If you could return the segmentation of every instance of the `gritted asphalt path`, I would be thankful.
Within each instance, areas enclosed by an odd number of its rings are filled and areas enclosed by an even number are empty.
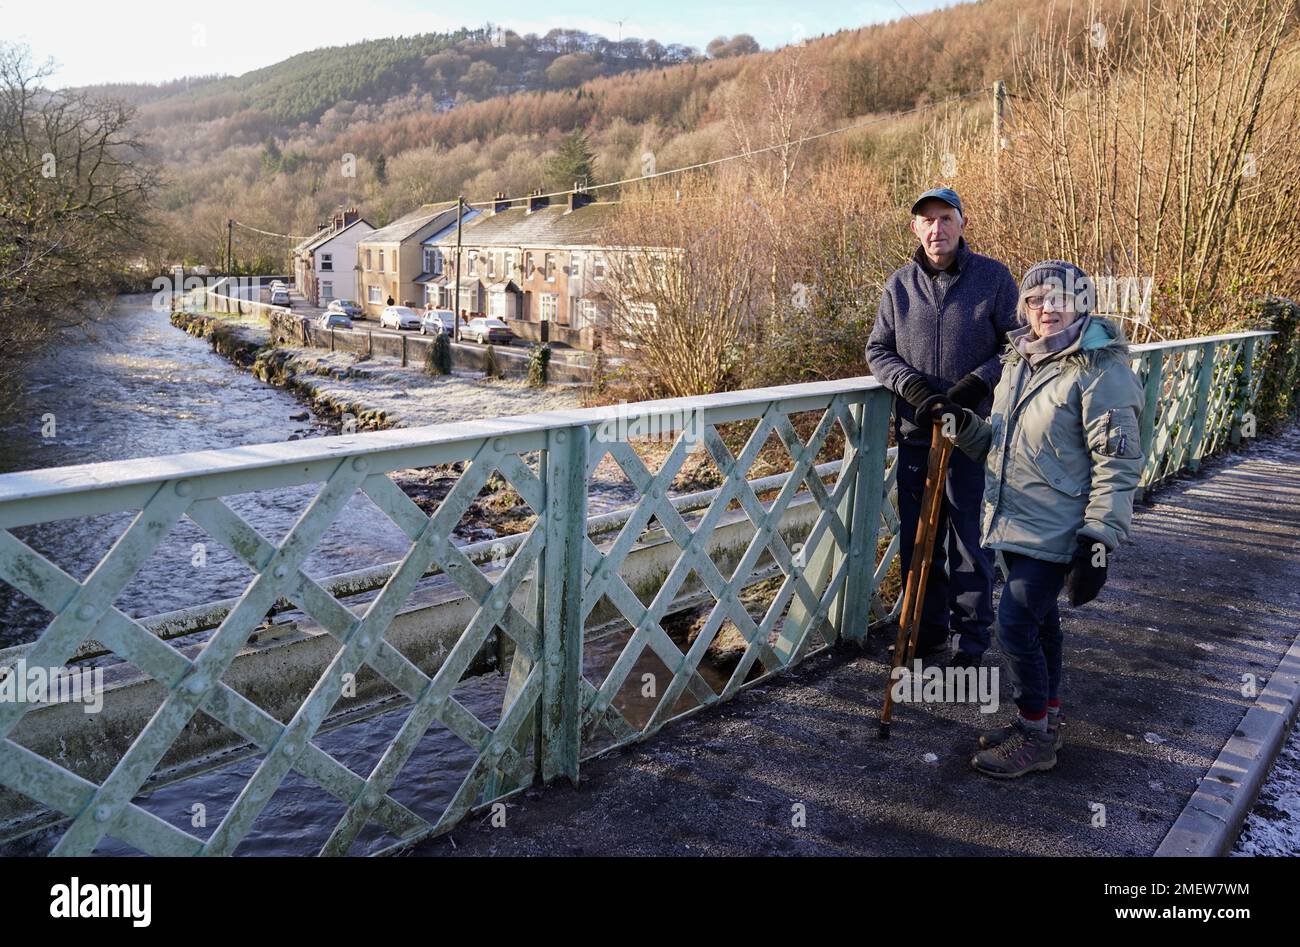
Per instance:
[[[864,650],[851,645],[814,657],[780,679],[751,688],[730,702],[669,725],[649,740],[583,764],[579,788],[561,780],[509,799],[504,827],[493,827],[489,813],[474,815],[451,833],[415,846],[412,855],[1003,855],[1148,855],[1154,851],[1251,702],[1242,692],[1243,675],[1255,675],[1261,688],[1300,629],[1300,429],[1205,464],[1200,475],[1167,486],[1136,514],[1133,535],[1113,559],[1109,583],[1098,600],[1081,609],[1064,608],[1066,737],[1056,769],[1007,782],[982,778],[968,767],[977,733],[1007,720],[1014,710],[1005,673],[1000,713],[982,716],[974,704],[896,705],[891,740],[876,739],[876,718],[885,684],[885,633],[877,632]],[[793,825],[797,805],[806,813],[806,826]]]

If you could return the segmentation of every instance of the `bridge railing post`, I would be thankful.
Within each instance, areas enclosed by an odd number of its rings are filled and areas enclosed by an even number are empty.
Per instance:
[[[580,678],[582,671],[583,617],[582,611],[583,561],[586,540],[588,428],[583,425],[549,430],[542,464],[545,490],[544,524],[545,542],[539,567],[542,595],[542,617],[541,774],[545,783],[563,774],[577,785],[580,750]]]
[[[1199,347],[1200,357],[1197,368],[1197,384],[1191,434],[1188,443],[1188,470],[1194,472],[1198,469],[1206,448],[1206,430],[1209,401],[1217,357],[1217,342],[1206,342]]]
[[[1146,365],[1147,369],[1144,380],[1144,405],[1139,427],[1141,447],[1144,459],[1144,472],[1138,490],[1138,500],[1143,498],[1151,481],[1159,467],[1159,458],[1152,457],[1156,419],[1157,414],[1160,409],[1163,386],[1163,354],[1158,350],[1145,353]]]
[[[842,638],[861,643],[865,638],[875,588],[876,552],[881,522],[890,412],[892,407],[890,392],[882,387],[867,391],[864,404],[852,406],[851,412],[857,424],[857,443],[845,447],[857,453],[858,462],[854,487],[851,492],[849,527],[850,542],[848,575],[846,582],[841,628],[837,629]]]
[[[1230,441],[1234,445],[1240,444],[1243,436],[1243,423],[1247,413],[1253,413],[1254,406],[1251,400],[1254,378],[1254,367],[1257,337],[1251,337],[1244,340],[1241,351],[1242,367],[1240,373],[1234,373],[1236,383]]]

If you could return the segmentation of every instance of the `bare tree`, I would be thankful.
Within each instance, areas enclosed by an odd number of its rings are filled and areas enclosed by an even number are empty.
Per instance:
[[[0,408],[11,406],[26,358],[57,331],[90,318],[87,303],[113,292],[130,255],[139,252],[148,197],[158,182],[154,170],[141,161],[143,146],[128,128],[133,111],[123,103],[96,99],[77,92],[51,92],[40,85],[50,73],[49,65],[34,68],[24,47],[0,43],[0,390]]]
[[[659,186],[630,197],[603,238],[607,246],[618,248],[609,254],[610,335],[626,357],[632,396],[653,397],[707,394],[733,387],[753,336],[759,252],[752,236],[757,220],[753,207],[743,201],[743,186],[734,176],[722,175],[716,178],[702,177],[674,186]]]

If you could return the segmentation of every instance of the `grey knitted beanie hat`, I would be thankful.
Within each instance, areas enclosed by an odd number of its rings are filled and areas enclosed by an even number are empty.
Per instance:
[[[1020,283],[1020,294],[1022,299],[1033,289],[1044,286],[1074,296],[1076,311],[1081,318],[1090,314],[1096,306],[1096,289],[1093,280],[1078,266],[1063,260],[1045,260],[1033,264],[1025,274]]]

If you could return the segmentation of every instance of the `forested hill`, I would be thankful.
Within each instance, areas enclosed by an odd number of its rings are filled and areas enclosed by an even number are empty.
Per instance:
[[[378,105],[404,95],[430,96],[439,108],[526,90],[570,88],[597,77],[680,62],[699,55],[694,48],[632,38],[617,42],[576,30],[554,30],[544,36],[522,36],[489,25],[479,29],[377,39],[301,53],[267,67],[232,77],[203,77],[157,85],[114,85],[88,89],[149,107],[144,118],[152,122],[230,117],[249,109],[285,127],[316,120],[341,101]]]

